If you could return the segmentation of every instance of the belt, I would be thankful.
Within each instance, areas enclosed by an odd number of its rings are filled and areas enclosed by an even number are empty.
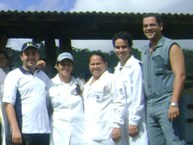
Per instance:
[[[163,91],[154,92],[149,95],[147,95],[147,99],[148,99],[158,96],[162,96],[163,95],[172,93],[172,90],[161,90]]]

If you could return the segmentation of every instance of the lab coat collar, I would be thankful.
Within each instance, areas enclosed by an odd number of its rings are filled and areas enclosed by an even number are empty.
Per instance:
[[[103,78],[105,78],[107,74],[108,74],[110,73],[106,70],[100,77],[98,80],[95,81],[103,80]],[[89,86],[90,85],[93,79],[93,75],[88,82]]]
[[[118,64],[115,68],[115,69],[121,71],[121,70],[125,68],[130,68],[132,63],[134,59],[134,56],[132,54],[131,56],[127,61],[124,66],[121,66],[120,62],[118,62]],[[122,69],[120,70],[120,67],[122,67]]]
[[[58,73],[52,80],[54,83],[54,84],[58,85],[67,84],[68,85],[72,85],[75,81],[74,75],[73,77],[71,74],[71,79],[69,83],[65,83],[60,80],[59,75]]]

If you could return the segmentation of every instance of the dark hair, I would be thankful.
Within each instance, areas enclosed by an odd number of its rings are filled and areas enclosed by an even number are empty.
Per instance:
[[[121,39],[128,42],[129,47],[133,47],[131,46],[133,45],[132,38],[129,32],[126,32],[122,31],[124,32],[119,32],[113,35],[112,40],[113,46],[115,46],[115,42],[117,39]]]
[[[103,62],[106,63],[107,63],[107,61],[103,53],[99,51],[93,51],[90,56],[89,58],[89,62],[90,62],[90,58],[95,55],[100,56],[101,57]]]
[[[8,61],[9,58],[8,53],[6,51],[2,50],[0,50],[0,54],[3,54]]]
[[[149,17],[154,17],[156,20],[159,26],[162,22],[163,23],[161,15],[157,13],[148,13],[144,15],[143,18],[143,19]]]

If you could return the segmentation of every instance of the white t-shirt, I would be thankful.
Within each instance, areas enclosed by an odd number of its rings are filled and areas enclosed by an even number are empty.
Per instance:
[[[3,102],[9,103],[13,105],[14,105],[16,113],[17,120],[22,133],[50,133],[49,119],[48,114],[46,103],[47,100],[48,90],[52,84],[50,79],[48,77],[44,72],[37,70],[33,75],[22,68],[18,68],[8,73],[4,83],[4,93]]]

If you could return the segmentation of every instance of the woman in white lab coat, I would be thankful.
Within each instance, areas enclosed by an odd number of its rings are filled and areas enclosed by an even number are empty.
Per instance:
[[[83,99],[81,93],[82,88],[84,83],[79,79],[75,77],[71,74],[73,69],[73,58],[71,54],[66,52],[63,52],[58,56],[56,66],[55,66],[58,72],[58,73],[52,80],[54,85],[49,91],[50,100],[52,108],[53,108],[53,112],[51,116],[51,131],[50,144],[53,145],[86,145],[85,132],[85,128],[83,110]]]
[[[131,53],[132,49],[132,39],[129,33],[127,32],[119,32],[113,36],[113,42],[115,53],[119,60],[114,72],[118,77],[118,78],[124,82],[125,90],[126,88],[127,98],[127,112],[125,120],[126,124],[128,121],[128,126],[125,127],[128,128],[128,139],[129,145],[148,145],[148,140],[146,127],[145,116],[145,103],[144,98],[142,72],[141,65],[140,61],[135,58]]]
[[[116,80],[115,76],[107,71],[107,63],[102,53],[96,52],[90,56],[89,67],[92,76],[89,81],[85,85],[83,93],[85,109],[85,113],[86,131],[89,143],[89,145],[116,145],[114,144],[126,145],[121,141],[124,140],[124,135],[121,134],[120,127],[123,123],[123,112],[125,105],[125,94],[122,82],[119,82],[119,80]]]

